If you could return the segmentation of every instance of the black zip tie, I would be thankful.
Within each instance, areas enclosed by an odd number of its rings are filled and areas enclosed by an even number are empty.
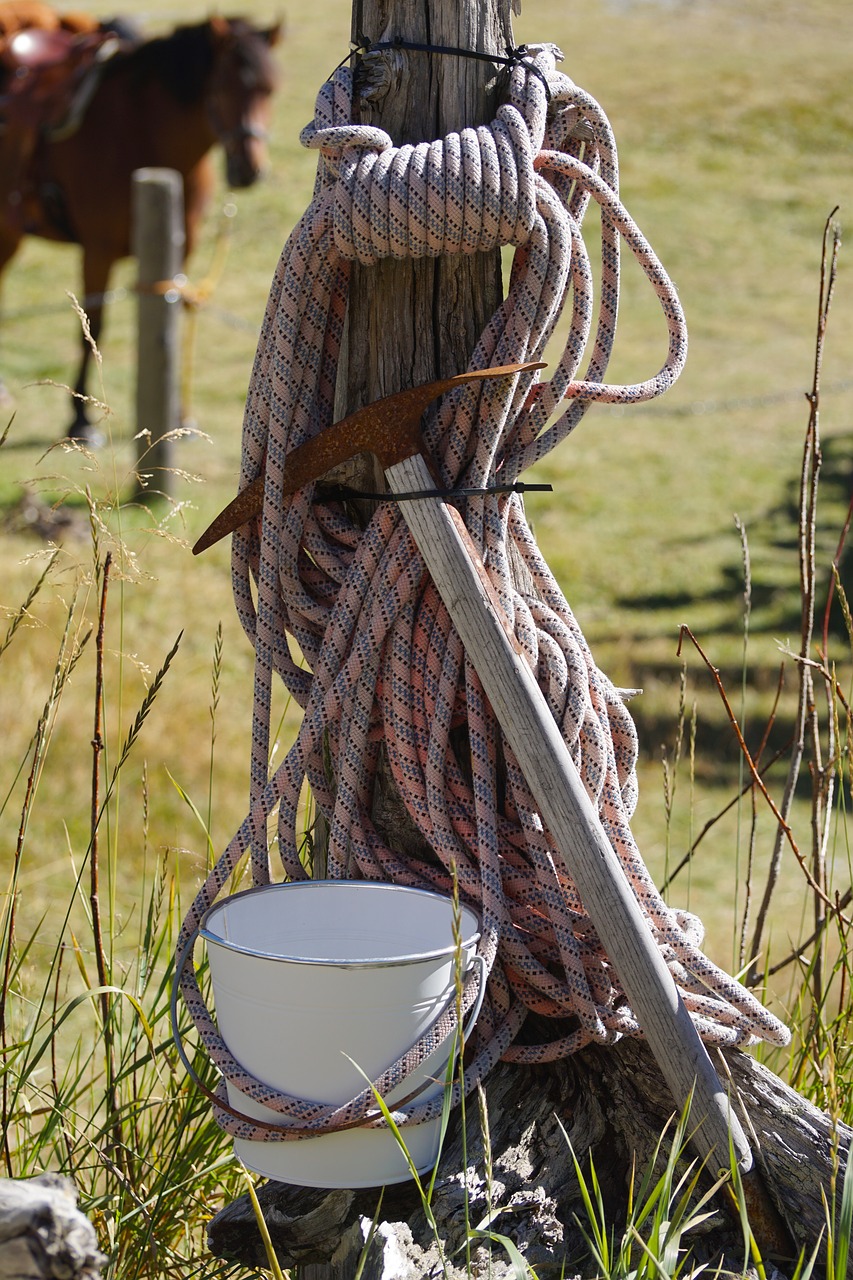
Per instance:
[[[346,486],[324,486],[315,493],[315,502],[364,500],[387,501],[412,501],[430,498],[442,498],[453,499],[484,496],[496,493],[553,492],[553,485],[546,483],[533,483],[516,482],[482,488],[478,487],[460,488],[441,488],[402,492],[366,492]]]
[[[481,51],[465,49],[454,46],[438,45],[422,42],[410,41],[400,37],[396,37],[391,40],[373,43],[364,39],[359,52],[371,52],[389,49],[399,49],[409,51],[433,53],[448,56],[457,56],[506,65],[510,65],[519,60],[526,51],[526,46],[520,46],[516,49],[507,49],[506,56],[491,54]]]
[[[537,66],[525,60],[531,56],[527,45],[521,45],[514,48],[507,48],[506,56],[452,46],[436,45],[411,41],[398,37],[392,40],[372,43],[364,35],[359,35],[357,44],[353,44],[349,52],[337,65],[327,79],[331,78],[350,58],[372,52],[393,49],[467,58],[511,67],[520,62],[542,81],[549,104],[552,98],[551,90],[546,76]]]
[[[505,56],[457,47],[410,41],[397,37],[389,41],[370,43],[361,36],[362,46],[354,52],[361,53],[393,49],[467,58],[511,67],[520,62],[524,64],[528,70],[539,77],[544,87],[548,101],[551,102],[551,91],[545,74],[531,62],[525,61],[529,54],[527,45],[521,45],[514,48],[507,48]]]

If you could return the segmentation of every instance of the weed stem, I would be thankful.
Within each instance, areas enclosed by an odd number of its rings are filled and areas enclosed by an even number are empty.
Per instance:
[[[105,632],[107,603],[111,565],[111,554],[107,553],[104,561],[96,643],[96,662],[94,720],[92,743],[91,823],[90,836],[90,902],[96,965],[99,985],[102,989],[99,997],[100,1001],[106,1075],[105,1098],[108,1110],[108,1125],[112,1130],[112,1148],[110,1155],[119,1167],[123,1162],[123,1137],[115,1079],[115,1052],[111,1014],[111,1001],[107,988],[109,984],[109,968],[106,957],[100,904],[99,863],[100,771],[103,746],[103,709]]]

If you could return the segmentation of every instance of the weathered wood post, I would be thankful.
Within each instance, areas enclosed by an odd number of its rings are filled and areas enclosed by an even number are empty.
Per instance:
[[[338,378],[337,418],[398,390],[463,371],[485,324],[502,297],[500,253],[496,252],[405,261],[385,260],[370,268],[352,267],[348,314]],[[497,106],[494,67],[486,62],[399,50],[386,59],[388,78],[356,103],[361,123],[378,125],[399,145],[433,140],[462,127],[490,122]],[[397,37],[409,41],[502,54],[511,42],[510,0],[353,0],[352,39],[357,44],[364,36],[374,42]],[[409,829],[416,849],[419,841],[388,775],[379,790],[376,827],[399,847]],[[299,1266],[299,1280],[350,1280],[359,1254],[359,1240],[350,1233],[351,1248],[339,1261]],[[357,465],[347,482],[373,491],[382,479],[373,472],[374,458]]]
[[[387,259],[369,268],[352,265],[347,319],[338,374],[336,419],[401,389],[463,372],[485,325],[502,297],[500,250],[494,252],[400,260]],[[355,108],[362,122],[383,128],[397,145],[430,141],[462,128],[490,122],[499,103],[494,64],[471,59],[396,50],[382,58],[388,76],[356,100]],[[509,0],[353,0],[352,41],[394,39],[503,55],[512,38]],[[410,832],[412,852],[421,843],[388,774],[378,789],[374,819],[383,836],[399,849]],[[346,483],[372,491],[384,483],[373,456],[356,460]]]
[[[402,388],[461,372],[501,295],[500,256],[498,252],[404,261],[385,261],[372,268],[354,267],[350,286],[349,323],[339,380],[340,408],[346,413]],[[388,81],[359,102],[361,122],[380,126],[399,144],[431,141],[452,131],[489,122],[497,106],[495,71],[491,63],[400,50],[387,57]],[[503,54],[511,40],[510,0],[354,0],[352,40],[365,36],[374,41],[398,37],[410,41]]]
[[[178,287],[167,287],[183,267],[185,240],[183,198],[183,180],[177,171],[159,168],[143,168],[133,174],[133,252],[138,264],[138,328],[136,400],[137,472],[140,477],[140,492],[170,494],[172,487],[173,433],[180,423],[179,371],[180,365],[179,331],[180,295]]]

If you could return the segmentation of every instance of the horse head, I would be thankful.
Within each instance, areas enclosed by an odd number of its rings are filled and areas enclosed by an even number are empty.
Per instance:
[[[250,186],[260,177],[266,166],[266,147],[272,95],[278,85],[278,71],[270,51],[281,35],[280,23],[262,30],[244,20],[213,17],[209,22],[213,53],[212,69],[208,85],[207,101],[209,120],[214,133],[225,152],[227,181],[234,189]]]

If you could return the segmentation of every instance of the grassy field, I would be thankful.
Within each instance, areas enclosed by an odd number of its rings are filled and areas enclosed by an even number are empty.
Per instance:
[[[696,653],[688,653],[684,695],[677,629],[687,622],[722,672],[752,744],[770,706],[783,649],[798,645],[797,497],[812,371],[823,226],[836,204],[843,225],[853,204],[852,129],[846,91],[853,54],[853,10],[839,0],[690,3],[525,1],[516,38],[558,42],[569,74],[603,103],[621,145],[623,198],[674,277],[687,312],[692,345],[686,373],[664,401],[630,410],[593,410],[575,436],[539,467],[555,491],[528,499],[537,537],[602,666],[617,683],[645,690],[633,703],[643,754],[636,833],[649,865],[662,877],[736,786],[739,756],[719,698]],[[196,561],[188,547],[236,489],[242,406],[270,279],[287,234],[310,199],[315,159],[297,143],[318,85],[347,51],[350,3],[329,1],[287,11],[269,175],[263,185],[235,197],[220,187],[189,277],[203,282],[227,234],[228,255],[209,304],[198,315],[191,375],[190,407],[204,437],[179,442],[177,464],[184,472],[168,508],[109,504],[129,490],[133,458],[134,308],[131,293],[111,304],[102,351],[110,446],[91,460],[55,446],[69,418],[63,384],[73,379],[79,330],[66,293],[80,291],[77,251],[29,240],[3,280],[0,369],[16,401],[0,470],[1,608],[12,619],[53,553],[26,517],[25,489],[70,514],[48,585],[33,602],[1,665],[0,847],[7,862],[25,835],[18,885],[21,937],[48,920],[29,958],[36,963],[50,951],[89,832],[94,645],[87,644],[47,725],[50,765],[36,775],[26,832],[19,829],[32,737],[48,697],[66,626],[80,640],[96,617],[87,487],[100,512],[99,549],[115,547],[106,636],[106,761],[116,760],[155,674],[180,632],[181,644],[124,771],[106,867],[117,932],[134,936],[143,851],[168,852],[188,894],[209,858],[206,833],[185,797],[210,821],[212,847],[218,852],[244,816],[248,787],[253,655],[235,617],[224,544]],[[823,482],[817,533],[822,593],[853,489],[853,285],[844,248],[822,375]],[[670,896],[705,919],[713,957],[736,968],[750,822],[748,806],[716,825]],[[639,281],[628,271],[613,377],[629,380],[658,370],[665,336]],[[807,929],[800,876],[786,858],[773,924],[774,946]],[[154,0],[131,10],[154,28],[207,13],[196,0],[179,7]],[[844,814],[833,837],[839,888],[850,882]],[[768,858],[774,822],[762,815],[755,843],[756,883]],[[748,650],[744,645],[744,552],[736,518],[748,539],[751,593]],[[681,701],[688,721],[669,815],[664,780],[671,790]],[[849,663],[849,644],[836,624],[830,659]],[[277,11],[240,1],[227,7],[268,21]],[[794,812],[808,845],[809,808],[804,799]],[[124,263],[113,284],[131,290],[134,268]],[[785,695],[776,736],[790,723],[792,699]],[[282,745],[297,722],[282,704]],[[693,765],[689,752],[693,703],[697,708]],[[775,996],[785,1006],[788,978],[781,978]]]
[[[778,645],[797,639],[795,504],[812,356],[821,232],[831,207],[851,203],[850,128],[840,97],[853,42],[853,23],[842,4],[659,5],[587,5],[581,11],[529,1],[516,27],[519,40],[552,39],[564,49],[568,73],[603,102],[621,145],[624,198],[679,284],[691,331],[691,353],[683,379],[664,401],[629,411],[599,409],[541,469],[555,493],[529,499],[537,536],[604,669],[619,683],[645,689],[634,703],[647,768],[637,825],[651,863],[663,848],[658,760],[678,708],[677,628],[685,620],[712,649],[713,660],[738,681],[742,646],[742,552],[734,515],[746,526],[752,565],[751,667],[761,690],[774,684]],[[210,660],[218,623],[224,632],[215,816],[217,846],[241,819],[245,797],[251,654],[233,616],[224,546],[196,562],[186,545],[233,491],[238,463],[241,408],[270,277],[286,235],[309,198],[315,160],[297,144],[318,84],[347,47],[348,4],[337,0],[310,14],[288,13],[269,179],[233,200],[236,216],[224,217],[228,193],[220,192],[190,274],[203,281],[225,227],[230,248],[211,303],[198,317],[191,385],[191,410],[208,439],[181,443],[177,464],[199,479],[178,484],[174,510],[115,514],[137,561],[122,589],[123,664],[128,708],[144,693],[146,673],[183,630],[171,688],[147,726],[147,753],[160,842],[191,849],[197,838],[190,815],[165,778],[166,766],[194,795],[207,788],[208,755],[197,748],[206,735]],[[103,389],[114,447],[91,464],[50,448],[68,419],[64,394],[39,380],[69,381],[79,334],[65,292],[79,289],[77,251],[29,240],[5,279],[0,365],[17,402],[0,483],[5,518],[3,604],[15,608],[37,572],[38,543],[15,516],[22,484],[33,484],[53,496],[90,485],[96,494],[123,492],[132,458],[134,306],[130,295],[111,306],[103,349]],[[843,260],[824,370],[825,483],[820,527],[824,549],[834,546],[848,499],[853,301]],[[31,893],[39,910],[39,880],[62,863],[85,822],[86,752],[75,743],[89,691],[81,669],[55,731],[67,771],[58,797],[42,799],[41,824],[32,834]],[[16,769],[44,696],[38,673],[51,669],[58,621],[36,611],[1,695],[9,760]],[[629,270],[614,377],[647,376],[663,358],[661,325]],[[688,698],[700,703],[704,783],[726,780],[734,757],[716,697],[702,672],[691,670]],[[61,554],[62,582],[68,585],[88,551],[67,537]],[[163,26],[177,16],[166,5],[148,5],[136,16]],[[115,284],[132,286],[132,266],[125,264]],[[5,817],[4,844],[16,820]],[[205,12],[194,4],[181,17]]]

